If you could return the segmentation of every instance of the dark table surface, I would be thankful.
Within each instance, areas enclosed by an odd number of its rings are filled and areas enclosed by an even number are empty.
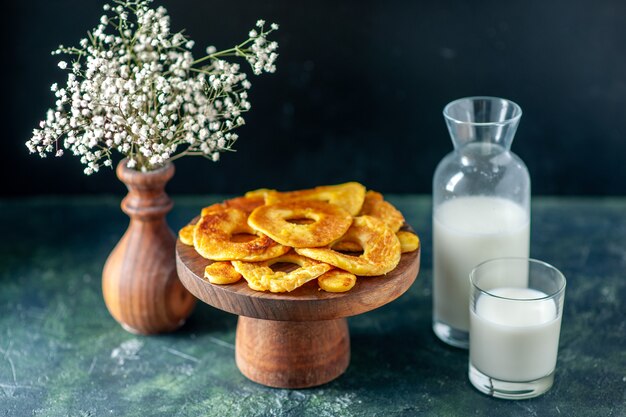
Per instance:
[[[555,384],[545,396],[525,401],[496,400],[476,392],[467,380],[468,352],[442,345],[431,332],[431,251],[430,198],[421,196],[388,196],[403,212],[423,241],[422,267],[415,285],[400,299],[371,312],[349,319],[352,347],[352,362],[344,375],[325,386],[302,390],[271,389],[251,382],[240,374],[233,359],[236,317],[199,303],[184,327],[173,334],[145,337],[127,333],[109,316],[101,296],[100,279],[103,263],[129,221],[120,210],[117,197],[0,200],[0,416],[279,416],[400,416],[423,415],[450,416],[626,416],[626,198],[582,199],[534,198],[532,217],[531,255],[553,264],[564,272],[568,280]],[[219,197],[174,197],[176,204],[168,219],[175,231],[198,213],[200,207],[220,199]]]

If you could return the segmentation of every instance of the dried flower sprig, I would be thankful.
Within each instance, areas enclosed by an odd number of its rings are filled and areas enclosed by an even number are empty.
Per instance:
[[[107,4],[99,25],[80,41],[79,47],[61,47],[52,54],[67,54],[74,58],[71,62],[60,61],[57,66],[69,72],[66,86],[51,85],[51,90],[56,97],[56,107],[50,110],[26,144],[30,152],[45,157],[51,152],[60,157],[65,149],[78,156],[85,167],[84,172],[88,175],[98,171],[101,166],[112,166],[112,153],[115,149],[128,158],[128,166],[143,171],[155,170],[167,162],[188,155],[199,155],[217,162],[221,152],[231,150],[238,136],[232,131],[245,123],[242,114],[250,109],[247,90],[252,86],[238,64],[225,61],[225,57],[243,57],[251,66],[254,74],[275,73],[278,43],[268,41],[267,36],[279,27],[274,23],[266,30],[265,21],[259,20],[246,41],[230,49],[218,51],[212,46],[206,47],[206,56],[195,60],[191,51],[195,43],[180,32],[171,34],[169,17],[164,7],[150,8],[151,0],[115,0],[112,5]]]

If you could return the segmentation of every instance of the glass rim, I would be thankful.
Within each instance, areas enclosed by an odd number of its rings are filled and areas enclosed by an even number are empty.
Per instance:
[[[443,112],[444,118],[451,122],[461,124],[466,124],[476,126],[494,126],[510,124],[520,119],[523,113],[521,108],[518,104],[511,100],[499,97],[491,96],[468,96],[451,101],[444,107]],[[514,115],[511,117],[500,121],[486,122],[475,122],[456,119],[450,115],[450,108],[455,105],[457,105],[461,102],[466,101],[479,101],[477,100],[494,101],[499,101],[509,103],[514,109]]]
[[[557,268],[547,262],[532,258],[518,257],[501,257],[499,258],[489,259],[478,264],[472,269],[469,275],[471,285],[480,292],[491,297],[499,299],[521,302],[546,300],[555,298],[565,291],[567,281],[565,275]],[[482,288],[475,282],[476,271],[485,265],[503,261],[523,261],[529,264],[535,264],[540,265],[548,269],[556,272],[562,283],[556,291],[541,297],[529,298],[517,298],[500,296]]]

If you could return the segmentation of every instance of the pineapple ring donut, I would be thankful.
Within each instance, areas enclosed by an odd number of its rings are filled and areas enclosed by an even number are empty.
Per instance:
[[[265,204],[263,195],[246,196],[248,195],[242,197],[238,197],[227,200],[221,203],[217,203],[207,207],[204,207],[201,212],[201,216],[205,216],[213,212],[220,211],[227,208],[236,208],[241,210],[249,214],[256,208]]]
[[[382,194],[371,190],[366,193],[363,205],[361,210],[360,215],[368,215],[382,220],[391,228],[393,232],[398,232],[405,222],[405,220],[401,212],[395,208],[392,204],[384,200]]]
[[[295,248],[296,252],[301,255],[324,262],[359,276],[374,276],[386,274],[392,270],[398,265],[401,255],[401,245],[396,235],[383,221],[370,216],[360,216],[355,218],[351,227],[341,239],[356,242],[363,248],[363,253],[359,256],[344,254],[329,248]]]
[[[321,289],[327,292],[346,292],[353,288],[357,279],[355,275],[349,272],[335,268],[318,277],[318,284]]]
[[[263,291],[268,290],[273,293],[288,292],[292,291],[297,288],[327,272],[332,268],[330,265],[310,259],[292,252],[286,254],[273,259],[262,262],[252,262],[232,261],[233,268],[245,278],[252,290]],[[278,271],[273,271],[269,266],[280,262],[296,264],[300,267],[290,272]]]
[[[259,207],[252,212],[248,219],[248,224],[254,229],[267,235],[280,244],[297,248],[325,246],[338,239],[347,231],[352,222],[352,216],[345,210],[338,206],[320,201],[308,200],[300,201],[285,201]],[[300,223],[290,222],[290,220],[296,221],[300,219],[312,220],[312,223]]]
[[[419,237],[412,232],[401,230],[396,233],[401,245],[401,253],[413,252],[419,248],[420,242]],[[337,251],[344,252],[358,252],[362,251],[361,245],[357,242],[345,240],[341,240],[331,245],[331,248]]]
[[[188,224],[178,231],[178,236],[181,242],[185,245],[189,246],[193,246],[194,245],[193,240],[194,232],[196,224]]]
[[[357,182],[347,182],[349,183],[327,186],[320,186],[310,189],[286,192],[280,192],[269,190],[265,190],[265,204],[273,204],[279,202],[299,200],[317,200],[327,202],[341,207],[347,211],[350,215],[354,216],[358,215],[364,202],[366,189],[363,185]]]
[[[280,245],[269,237],[250,228],[247,223],[248,216],[244,211],[234,208],[226,208],[219,211],[214,211],[200,218],[194,230],[194,246],[197,252],[204,258],[216,261],[236,260],[255,261],[261,261],[274,258],[288,252],[290,248]],[[234,241],[233,236],[240,233],[257,234],[251,241]]]
[[[232,265],[231,262],[225,261],[220,261],[212,263],[205,268],[204,276],[207,280],[213,284],[221,285],[234,283],[238,281],[242,278],[242,275],[237,272]]]
[[[265,198],[268,194],[277,192],[277,191],[273,189],[261,188],[249,191],[244,194],[245,197],[262,197],[265,201]]]
[[[420,241],[418,236],[412,232],[406,231],[398,231],[396,234],[400,242],[401,246],[401,252],[403,253],[412,252],[418,249],[420,245]]]

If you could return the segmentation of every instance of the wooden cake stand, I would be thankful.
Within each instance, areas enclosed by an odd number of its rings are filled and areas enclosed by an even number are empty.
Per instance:
[[[356,285],[346,293],[331,293],[319,290],[316,279],[289,293],[258,292],[250,289],[244,279],[229,285],[213,285],[204,278],[204,269],[211,262],[199,256],[193,247],[184,245],[178,240],[176,247],[177,269],[180,280],[187,289],[199,299],[212,306],[239,315],[236,336],[236,363],[241,372],[252,381],[268,386],[282,388],[303,388],[317,386],[328,382],[340,376],[347,369],[350,359],[350,341],[346,317],[368,312],[397,298],[409,288],[417,277],[420,261],[420,250],[403,254],[398,266],[385,276],[373,277],[358,277]]]

